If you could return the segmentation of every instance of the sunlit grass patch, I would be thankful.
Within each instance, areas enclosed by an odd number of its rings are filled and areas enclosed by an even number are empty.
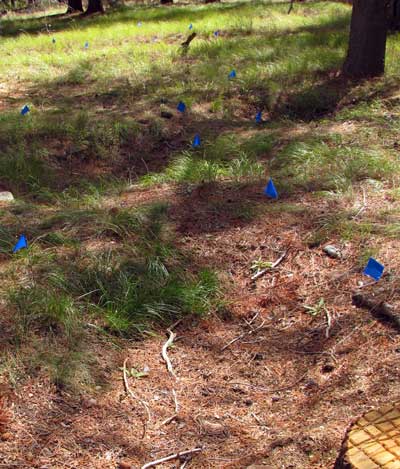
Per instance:
[[[271,172],[275,179],[280,181],[282,185],[288,193],[299,188],[311,191],[331,190],[338,191],[346,191],[356,182],[368,178],[380,179],[398,175],[400,170],[398,161],[379,148],[364,148],[343,143],[340,135],[332,136],[328,138],[316,138],[306,141],[295,141],[287,145],[270,164]]]

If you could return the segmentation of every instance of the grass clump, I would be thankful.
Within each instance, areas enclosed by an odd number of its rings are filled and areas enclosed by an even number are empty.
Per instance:
[[[369,149],[343,144],[339,135],[324,139],[316,138],[306,141],[296,141],[287,145],[271,163],[271,170],[274,177],[278,180],[283,181],[285,192],[290,192],[297,189],[303,189],[309,191],[335,191],[342,192],[348,190],[353,183],[368,178],[380,179],[399,172],[398,162],[393,160],[382,150]]]
[[[219,288],[216,274],[210,270],[190,268],[192,262],[189,255],[178,251],[174,246],[173,234],[169,228],[165,204],[157,204],[137,210],[77,210],[57,214],[45,222],[37,225],[34,230],[38,235],[38,240],[31,248],[15,258],[13,265],[18,268],[19,286],[10,286],[5,297],[12,315],[12,326],[8,341],[24,355],[29,348],[35,372],[47,371],[57,385],[63,387],[91,383],[91,360],[89,351],[90,337],[87,328],[88,324],[94,324],[98,329],[121,337],[140,338],[161,326],[166,327],[178,318],[191,314],[201,316],[216,307],[219,295]],[[85,248],[85,243],[93,241],[95,233],[100,245],[93,250]],[[118,244],[107,244],[107,238],[118,239]],[[46,236],[40,235],[44,231]]]

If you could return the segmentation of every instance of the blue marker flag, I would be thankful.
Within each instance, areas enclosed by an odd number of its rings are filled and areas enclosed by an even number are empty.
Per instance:
[[[191,22],[188,29],[191,30],[193,29],[193,26]]]
[[[236,72],[237,71],[233,70],[229,73],[229,76],[227,76],[231,79],[236,77]]]
[[[269,197],[274,199],[278,199],[278,194],[276,189],[273,183],[272,179],[270,179],[264,191],[264,194]]]
[[[177,109],[178,111],[183,113],[186,110],[186,106],[184,102],[180,101],[177,106]]]
[[[22,249],[27,248],[28,248],[28,244],[25,236],[23,235],[21,235],[16,244],[14,247],[12,252],[14,253]]]
[[[21,115],[25,115],[30,112],[30,108],[26,105],[21,109]]]
[[[221,31],[217,30],[214,32],[214,36],[217,37],[218,37],[220,32]]]
[[[192,146],[193,148],[200,147],[201,145],[201,140],[199,135],[197,134],[196,134],[193,141]]]
[[[364,274],[369,276],[373,278],[374,280],[378,281],[382,276],[384,270],[384,266],[377,261],[371,257],[370,257],[366,266],[363,272]]]
[[[52,40],[53,45],[54,44],[56,43],[56,39],[54,37]]]
[[[84,45],[84,48],[87,49],[88,49],[89,45],[89,43],[87,40]]]
[[[256,115],[255,119],[256,123],[262,123],[262,111],[259,111]]]

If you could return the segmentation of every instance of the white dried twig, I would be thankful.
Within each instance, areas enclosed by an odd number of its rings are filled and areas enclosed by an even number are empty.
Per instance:
[[[177,398],[177,394],[175,390],[176,389],[172,389],[173,399],[174,397],[175,412],[174,414],[162,422],[160,425],[161,426],[167,425],[177,418],[179,413],[179,403]]]
[[[222,352],[232,345],[234,343],[239,340],[248,335],[250,335],[258,331],[264,327],[265,321],[266,320],[263,320],[260,326],[259,326],[255,329],[251,329],[251,330],[241,334],[241,335],[233,339],[224,346],[221,350],[221,352]]]
[[[278,259],[277,261],[273,263],[270,267],[265,268],[257,272],[251,277],[251,281],[255,281],[256,280],[262,276],[267,272],[270,270],[275,268],[283,261],[287,254],[287,251],[285,251]]]
[[[179,412],[179,403],[177,398],[177,394],[175,390],[176,389],[172,389],[173,398],[174,398],[175,409],[175,413],[178,414]]]
[[[253,417],[260,426],[266,426],[265,423],[263,423],[259,417],[253,412],[250,415]]]
[[[170,335],[168,339],[164,344],[162,348],[162,357],[166,364],[169,373],[176,379],[178,379],[175,373],[174,372],[172,364],[167,353],[168,348],[171,346],[176,336],[176,334],[169,329],[168,330],[168,331]]]
[[[143,433],[142,437],[143,439],[145,435],[147,430],[147,424],[150,421],[151,417],[150,411],[147,402],[141,399],[137,396],[134,393],[130,388],[128,381],[127,370],[126,365],[128,360],[127,357],[124,361],[123,366],[123,377],[125,389],[128,394],[135,400],[136,400],[145,408],[147,415],[147,422],[143,419]]]
[[[196,448],[189,450],[180,452],[151,462],[147,463],[140,468],[143,469],[148,469],[156,466],[165,462],[166,462],[177,459],[182,459],[187,457],[188,456],[198,453],[202,451],[202,448]]]
[[[330,332],[332,323],[331,316],[328,309],[326,308],[325,307],[325,312],[327,319],[327,326],[325,334],[326,338],[329,338],[330,336]]]
[[[365,210],[367,205],[366,196],[365,188],[363,187],[362,186],[363,198],[363,204],[358,211],[352,218],[355,219]]]

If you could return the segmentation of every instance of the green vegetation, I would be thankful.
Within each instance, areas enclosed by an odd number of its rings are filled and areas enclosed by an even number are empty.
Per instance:
[[[236,217],[244,224],[267,212],[306,216],[307,209],[286,201],[310,194],[334,199],[339,194],[351,198],[355,187],[368,177],[392,189],[398,180],[399,162],[394,147],[398,130],[399,103],[386,95],[399,84],[398,38],[389,38],[387,78],[352,88],[333,76],[344,58],[350,9],[346,5],[321,1],[296,5],[295,11],[287,16],[287,3],[257,1],[167,8],[125,7],[101,16],[78,19],[71,17],[11,16],[2,21],[2,51],[0,62],[7,94],[0,112],[0,183],[16,195],[18,203],[0,211],[0,253],[5,264],[1,272],[1,295],[10,313],[2,319],[8,345],[19,346],[17,357],[10,359],[9,347],[4,347],[3,370],[13,376],[48,371],[58,385],[92,385],[94,361],[88,339],[92,327],[110,343],[118,337],[139,338],[186,315],[204,315],[218,306],[221,287],[216,272],[206,266],[197,267],[192,252],[178,247],[178,238],[165,204],[121,208],[118,196],[133,182],[137,187],[176,186],[180,189],[211,183],[233,187],[253,185],[260,188],[271,175],[283,200],[262,209],[243,200],[236,207]],[[344,210],[313,220],[313,231],[306,243],[316,246],[333,234],[344,240],[364,236],[378,229],[374,221],[359,223],[353,212]],[[25,232],[31,247],[13,256],[9,254],[18,234]],[[185,55],[180,47],[191,22],[198,35]],[[399,232],[397,221],[379,232],[392,237]],[[192,136],[201,132],[202,147],[191,149]],[[182,116],[175,111],[179,100],[185,101],[188,111]],[[258,126],[253,117],[261,109],[266,122]],[[227,207],[214,201],[209,206],[221,214]],[[25,103],[32,111],[24,117],[18,113]],[[238,78],[229,81],[228,72],[235,67]],[[173,113],[172,119],[161,118],[161,111]],[[348,121],[353,123],[349,132],[344,127]]]

